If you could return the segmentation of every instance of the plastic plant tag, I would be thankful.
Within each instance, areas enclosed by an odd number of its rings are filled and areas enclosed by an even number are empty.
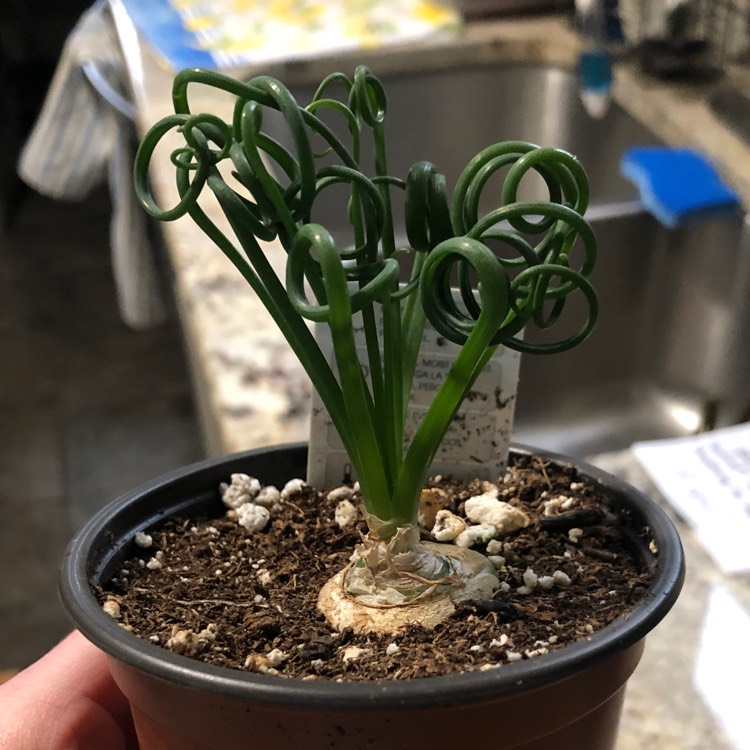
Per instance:
[[[431,467],[431,474],[449,474],[459,478],[495,479],[502,474],[506,464],[514,413],[520,357],[515,351],[499,346],[457,413]],[[427,322],[418,358],[405,427],[405,439],[408,444],[455,358],[459,347],[441,336]],[[355,479],[345,451],[327,412],[318,395],[313,392],[308,464],[308,482],[319,487],[330,487]],[[315,336],[329,361],[333,361],[333,349],[329,329],[324,325],[315,325]],[[360,363],[365,369],[367,360],[364,334],[361,328],[355,328]]]
[[[750,440],[750,423],[717,430],[692,437],[641,442],[633,445],[633,453],[649,474],[660,491],[674,508],[694,529],[697,537],[722,569],[727,573],[750,571]]]

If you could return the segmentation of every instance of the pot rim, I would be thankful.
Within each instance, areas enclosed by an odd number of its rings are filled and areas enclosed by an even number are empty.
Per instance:
[[[75,626],[92,642],[111,657],[144,672],[183,686],[262,703],[359,709],[389,706],[411,707],[477,701],[560,681],[638,642],[662,620],[677,599],[684,579],[684,555],[678,532],[665,512],[644,494],[627,483],[587,463],[554,453],[513,443],[510,453],[521,456],[535,454],[549,461],[576,466],[580,473],[604,486],[642,516],[643,524],[650,528],[659,549],[652,585],[627,617],[621,617],[585,639],[555,651],[493,669],[402,681],[341,682],[288,678],[251,673],[208,664],[168,651],[128,632],[103,611],[92,591],[92,569],[89,559],[113,517],[126,512],[142,498],[165,487],[187,483],[208,471],[252,457],[258,458],[281,451],[305,451],[306,443],[287,443],[197,462],[156,478],[119,497],[97,512],[71,540],[61,565],[60,596]],[[130,533],[146,528],[179,510],[172,505],[168,511],[159,511]]]

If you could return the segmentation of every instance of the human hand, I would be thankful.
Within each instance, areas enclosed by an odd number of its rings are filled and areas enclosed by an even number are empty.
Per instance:
[[[74,632],[39,660],[0,687],[0,750],[137,750],[137,742],[127,701],[110,676],[105,654],[89,642],[79,632]]]

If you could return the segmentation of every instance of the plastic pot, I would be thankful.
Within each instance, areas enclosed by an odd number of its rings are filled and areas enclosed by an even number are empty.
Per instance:
[[[470,741],[472,746],[526,750],[613,750],[627,681],[641,657],[644,636],[666,615],[678,596],[684,575],[684,558],[678,534],[667,516],[647,497],[625,483],[593,467],[552,454],[514,446],[512,454],[535,453],[554,463],[574,463],[581,474],[599,483],[615,508],[626,510],[637,528],[649,526],[659,550],[652,586],[628,617],[619,619],[584,640],[548,654],[485,671],[406,681],[355,683],[292,679],[247,673],[205,664],[164,650],[124,630],[101,609],[90,587],[111,577],[133,553],[133,536],[172,515],[222,510],[217,486],[233,472],[246,472],[266,483],[281,485],[291,478],[305,475],[306,445],[290,445],[262,449],[193,465],[153,481],[117,499],[95,515],[70,544],[62,567],[61,594],[70,615],[83,634],[109,655],[113,678],[130,701],[141,750],[269,750],[335,748],[342,750],[454,749]]]

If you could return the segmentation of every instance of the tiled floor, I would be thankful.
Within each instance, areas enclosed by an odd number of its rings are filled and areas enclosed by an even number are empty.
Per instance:
[[[173,320],[145,332],[132,332],[119,320],[109,260],[108,237],[109,202],[105,191],[81,204],[56,203],[35,195],[24,202],[9,228],[0,232],[0,556],[0,669],[25,666],[70,629],[57,597],[57,566],[69,537],[90,513],[123,491],[151,477],[201,457],[201,447],[177,323]]]

